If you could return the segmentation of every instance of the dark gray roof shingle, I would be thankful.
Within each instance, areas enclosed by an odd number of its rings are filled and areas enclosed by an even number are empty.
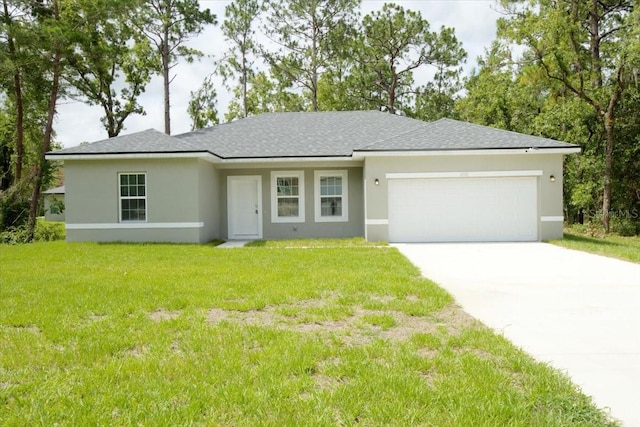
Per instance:
[[[65,185],[57,187],[44,191],[43,194],[65,194]]]
[[[431,151],[494,149],[543,148],[568,148],[575,147],[574,145],[550,139],[533,136],[445,118],[434,122],[423,123],[424,125],[400,135],[362,147],[357,151]]]
[[[141,153],[165,153],[188,152],[200,152],[207,151],[200,148],[194,147],[173,137],[153,129],[149,129],[143,131],[98,141],[88,144],[80,145],[52,152],[53,155],[81,154],[118,154]]]
[[[351,112],[285,113],[268,113],[205,129],[176,136],[180,140],[203,147],[222,158],[246,158],[350,156],[355,148],[386,139],[415,128],[422,126],[425,122],[375,111],[349,111]]]
[[[309,157],[349,157],[356,151],[408,151],[537,148],[572,148],[577,146],[553,140],[447,119],[442,119],[435,122],[426,122],[376,111],[352,111],[348,112],[321,112],[267,113],[208,128],[173,136],[168,136],[153,129],[52,152],[48,155],[66,155],[103,154],[208,152],[223,159]]]

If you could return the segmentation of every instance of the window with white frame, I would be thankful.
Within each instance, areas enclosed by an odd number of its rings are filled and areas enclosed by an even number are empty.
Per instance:
[[[333,171],[315,171],[314,175],[315,211],[315,222],[344,222],[348,221],[348,174],[346,170],[337,170]]]
[[[140,173],[119,173],[119,190],[120,212],[120,222],[146,222],[147,218],[146,199],[146,173]]]
[[[271,174],[271,216],[272,222],[279,222],[283,223],[292,222],[305,222],[304,195],[304,171],[273,171]]]

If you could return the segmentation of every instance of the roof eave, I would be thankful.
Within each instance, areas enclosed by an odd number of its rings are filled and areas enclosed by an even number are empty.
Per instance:
[[[564,154],[579,153],[582,149],[578,146],[573,146],[569,147],[540,147],[518,148],[502,148],[480,149],[417,150],[374,150],[370,149],[360,150],[354,150],[353,159],[362,159],[366,157],[387,157],[410,156],[456,156],[467,155],[471,156],[482,155],[505,155],[524,154],[528,155],[533,154]]]
[[[48,160],[92,160],[121,159],[163,159],[186,158],[201,158],[213,162],[220,162],[221,158],[207,151],[196,151],[190,152],[177,151],[173,152],[125,152],[103,153],[62,153],[50,152],[44,157]]]

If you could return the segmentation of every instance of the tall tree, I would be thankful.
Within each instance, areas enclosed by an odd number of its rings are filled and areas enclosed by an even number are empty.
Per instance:
[[[216,106],[217,100],[217,93],[210,74],[204,81],[201,87],[196,91],[191,93],[191,98],[188,105],[188,113],[192,121],[191,131],[214,125],[219,124],[218,114]]]
[[[70,71],[65,77],[81,98],[93,105],[99,105],[105,113],[101,120],[109,137],[117,136],[123,128],[125,120],[132,114],[145,114],[144,110],[138,102],[138,98],[145,88],[157,66],[153,52],[148,40],[132,29],[131,17],[137,13],[140,0],[75,0],[73,22],[75,34],[74,53],[69,59]],[[120,85],[120,90],[115,89]]]
[[[170,85],[172,81],[171,70],[176,64],[177,59],[181,57],[190,62],[203,55],[202,51],[188,47],[184,44],[192,37],[201,33],[206,24],[216,24],[216,17],[208,9],[200,10],[198,0],[146,0],[142,7],[138,22],[138,27],[148,38],[155,48],[160,58],[164,98],[164,125],[166,134],[171,134],[170,99]]]
[[[60,91],[60,85],[65,59],[69,55],[70,35],[69,28],[65,27],[65,21],[62,16],[62,12],[68,12],[68,10],[61,10],[60,0],[51,0],[50,3],[40,2],[36,7],[35,14],[39,15],[40,27],[39,36],[41,37],[42,49],[42,59],[45,63],[48,71],[48,78],[46,89],[48,100],[43,138],[34,167],[33,188],[30,203],[27,233],[27,241],[33,241],[37,215],[43,182],[48,168],[48,164],[44,155],[51,150],[54,131],[53,127]]]
[[[52,2],[36,2],[15,0],[10,2],[3,1],[0,23],[0,94],[2,114],[2,126],[3,140],[1,144],[2,174],[0,193],[0,228],[7,226],[18,226],[27,221],[38,170],[42,166],[40,162],[49,105],[49,94],[52,83],[52,42],[58,38],[62,37],[59,19],[53,18]],[[43,180],[48,175],[43,174]]]
[[[304,111],[307,107],[308,103],[304,96],[298,93],[289,90],[285,83],[283,84],[281,80],[272,78],[267,72],[259,72],[250,78],[250,86],[247,95],[247,102],[249,115],[271,112]],[[229,104],[228,111],[225,115],[225,120],[230,121],[243,117],[242,106],[239,102],[239,97],[237,92],[236,95]],[[233,90],[238,91],[240,87],[237,87]]]
[[[241,107],[241,117],[249,116],[248,95],[249,80],[254,76],[254,56],[257,48],[255,36],[254,22],[259,18],[260,6],[257,0],[235,0],[225,8],[225,19],[222,25],[222,30],[229,48],[220,65],[220,73],[226,86],[230,89],[229,81],[237,81]]]
[[[427,65],[434,65],[443,70],[450,67],[458,68],[466,57],[466,53],[457,39],[452,28],[442,27],[439,32],[431,32],[429,22],[418,12],[404,9],[401,5],[387,3],[383,5],[382,9],[365,16],[362,23],[363,31],[361,52],[358,59],[362,63],[358,68],[362,76],[360,79],[366,84],[372,82],[384,98],[379,100],[381,106],[394,115],[399,108],[399,104],[403,101],[407,107],[417,91],[414,86],[413,71]],[[445,77],[443,71],[440,76]]]
[[[293,82],[308,92],[312,110],[317,112],[320,108],[318,101],[318,82],[323,73],[330,69],[335,57],[339,56],[340,46],[332,42],[332,33],[345,25],[350,25],[355,19],[361,0],[275,0],[267,3],[269,8],[264,32],[278,47],[277,51],[271,52],[263,48],[263,54],[274,73],[283,81]]]
[[[616,114],[619,105],[633,77],[633,70],[640,68],[639,58],[636,53],[640,44],[638,12],[633,0],[536,0],[518,1],[502,0],[502,4],[508,16],[499,22],[499,35],[524,46],[532,53],[536,63],[544,72],[548,79],[561,85],[569,92],[590,106],[601,122],[604,138],[602,181],[602,223],[607,232],[610,227],[610,211],[612,204],[613,173],[616,138]]]

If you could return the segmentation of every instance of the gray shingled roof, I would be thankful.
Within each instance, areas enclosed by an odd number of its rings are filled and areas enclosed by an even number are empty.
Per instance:
[[[222,158],[247,158],[351,156],[355,148],[390,138],[411,129],[416,129],[423,126],[425,122],[375,111],[351,111],[353,112],[285,113],[267,113],[206,129],[175,136],[182,141],[187,141],[194,145],[205,147],[211,152]]]
[[[201,152],[206,151],[205,149],[194,147],[173,137],[153,129],[150,129],[142,131],[86,144],[55,151],[47,154],[59,155],[78,154],[78,155],[89,154],[120,154],[143,153],[166,153],[189,152]]]
[[[65,194],[65,185],[57,187],[44,191],[43,194]]]
[[[544,148],[567,148],[576,147],[574,145],[550,139],[533,136],[445,118],[434,122],[429,122],[418,128],[356,150],[361,151],[431,151],[493,149]]]
[[[352,111],[348,112],[329,112],[267,113],[196,131],[174,136],[168,136],[152,129],[132,134],[53,152],[48,155],[158,153],[208,152],[223,159],[351,156],[354,151],[409,151],[533,148],[572,148],[577,146],[558,141],[496,129],[448,119],[442,119],[435,122],[426,122],[375,111]]]

